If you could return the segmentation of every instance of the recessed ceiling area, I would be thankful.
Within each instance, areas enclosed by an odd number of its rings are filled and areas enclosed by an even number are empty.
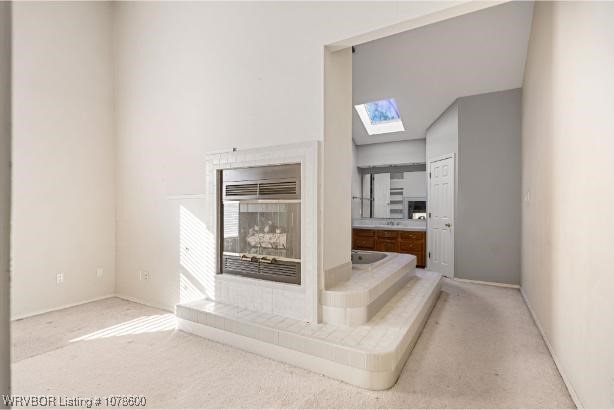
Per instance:
[[[533,11],[533,2],[511,2],[367,43],[356,45],[353,57],[353,107],[370,102],[394,98],[403,123],[404,131],[369,135],[357,111],[353,109],[353,140],[357,145],[425,138],[426,129],[454,100],[460,97],[522,87],[523,78]]]

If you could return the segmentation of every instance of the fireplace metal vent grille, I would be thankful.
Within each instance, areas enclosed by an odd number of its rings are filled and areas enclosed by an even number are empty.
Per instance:
[[[297,195],[297,180],[289,180],[291,181],[273,182],[247,183],[241,184],[227,184],[225,187],[225,197],[229,198],[240,197],[259,197],[264,198],[269,196],[288,195]]]
[[[230,185],[230,184],[225,187],[225,194],[227,197],[248,196],[254,196],[258,195],[258,183],[251,183],[249,184],[234,184]]]
[[[256,275],[259,273],[259,264],[248,261],[244,261],[239,258],[224,257],[224,267],[226,271],[234,271],[243,272]]]
[[[297,194],[297,184],[295,180],[284,182],[275,182],[263,183],[259,184],[259,192],[258,192],[260,196],[267,195],[272,195]]]
[[[264,264],[260,263],[260,273],[262,274],[275,275],[279,275],[289,277],[295,277],[297,274],[297,265],[295,264],[290,265],[282,264]]]
[[[228,273],[233,273],[258,278],[274,280],[279,282],[283,282],[296,284],[300,284],[300,264],[282,261],[277,261],[274,263],[260,261],[257,257],[252,260],[246,260],[239,257],[228,256],[224,256],[224,271]]]

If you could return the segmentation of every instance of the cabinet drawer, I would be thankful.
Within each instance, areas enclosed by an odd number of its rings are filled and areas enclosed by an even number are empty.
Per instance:
[[[375,238],[363,237],[356,237],[354,238],[354,242],[353,249],[374,250],[375,248]]]
[[[422,253],[424,252],[424,244],[421,242],[405,241],[401,241],[400,240],[399,245],[400,252],[415,254]]]
[[[399,247],[397,239],[389,240],[384,239],[384,240],[378,238],[377,242],[376,243],[376,249],[377,251],[386,252],[399,252]]]
[[[393,239],[397,239],[399,236],[399,232],[397,231],[377,231],[377,237],[380,238]]]
[[[371,237],[375,236],[375,233],[376,231],[368,229],[353,229],[353,233],[355,236],[366,237]]]
[[[400,234],[400,239],[404,240],[408,240],[424,242],[425,236],[425,232],[413,231],[401,231]]]

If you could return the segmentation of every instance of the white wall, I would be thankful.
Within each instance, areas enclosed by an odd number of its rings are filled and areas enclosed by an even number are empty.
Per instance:
[[[114,290],[115,256],[114,123],[112,61],[112,11],[109,3],[20,3],[14,3],[13,14],[13,231],[12,317],[18,317],[111,294]],[[64,273],[64,284],[56,285],[57,273]],[[97,267],[104,268],[103,278],[97,278]]]
[[[523,171],[522,190],[525,199],[522,210],[522,288],[565,377],[574,390],[582,405],[588,408],[614,408],[614,319],[614,269],[612,263],[612,246],[614,242],[614,187],[614,123],[612,115],[614,104],[614,55],[612,51],[614,4],[593,2],[536,2],[523,91],[522,159]]]
[[[11,129],[10,121],[11,109],[11,4],[3,1],[0,5],[0,395],[10,394],[10,324],[9,320],[10,300],[9,274],[10,270],[10,219],[11,187],[10,183]],[[0,408],[5,408],[4,404],[0,401]]]
[[[384,143],[361,145],[357,145],[357,157],[356,162],[359,167],[386,165],[393,165],[419,163],[425,163],[426,151],[426,144],[424,139],[412,140]]]
[[[397,3],[393,8],[370,2],[344,3],[141,3],[119,3],[116,12],[116,48],[118,172],[117,187],[117,291],[121,294],[171,309],[178,300],[177,265],[178,210],[176,202],[167,199],[174,194],[203,194],[203,160],[205,153],[235,147],[244,148],[323,139],[324,109],[323,105],[324,45],[417,16],[449,7],[450,3]],[[340,163],[350,178],[351,157],[343,152]],[[149,281],[138,281],[138,270],[147,270],[152,274]],[[196,211],[204,206],[204,201],[194,197],[191,204]],[[350,242],[349,228],[342,238],[343,244]]]
[[[348,165],[353,162],[352,155],[352,102],[351,98],[352,92],[352,60],[351,47],[334,52],[325,51],[325,90],[324,99],[325,113],[324,118],[325,122],[323,152],[323,233],[322,250],[324,271],[346,264],[348,270],[351,263],[351,222],[352,218],[351,185],[347,183],[353,177]]]

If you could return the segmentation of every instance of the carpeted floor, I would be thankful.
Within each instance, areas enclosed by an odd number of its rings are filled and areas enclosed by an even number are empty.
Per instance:
[[[377,392],[364,390],[317,374],[174,330],[172,314],[116,298],[109,299],[13,322],[13,394],[76,396],[143,395],[147,397],[148,408],[208,407],[213,408],[270,408],[274,407],[315,408],[571,408],[573,403],[518,290],[463,283],[445,280],[442,294],[396,385],[390,390]]]

